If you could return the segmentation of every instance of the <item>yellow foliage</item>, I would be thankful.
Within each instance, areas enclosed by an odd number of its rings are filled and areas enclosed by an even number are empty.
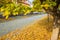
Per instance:
[[[7,19],[8,19],[9,16],[8,15],[4,18]]]
[[[8,19],[8,18],[10,14],[11,13],[7,10],[5,10],[2,16],[6,18],[4,19]]]
[[[25,11],[24,15],[26,15],[31,11],[28,10],[26,11]]]
[[[1,13],[3,11],[5,10],[2,8],[0,8]]]
[[[16,15],[18,15],[18,12],[16,12]]]
[[[13,12],[13,15],[18,15],[18,12]]]
[[[50,5],[46,4],[44,6],[47,10],[49,6]]]
[[[10,12],[6,10],[3,14],[3,16],[6,16],[10,14]]]
[[[44,5],[41,5],[42,8]]]

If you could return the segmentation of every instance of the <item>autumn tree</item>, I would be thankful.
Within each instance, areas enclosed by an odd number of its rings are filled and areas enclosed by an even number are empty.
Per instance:
[[[54,26],[57,27],[58,26],[58,22],[60,18],[60,1],[58,0],[34,0],[33,4],[33,8],[35,11],[39,11],[43,9],[49,14],[53,16],[54,22]]]
[[[2,16],[6,18],[4,19],[8,19],[10,15],[15,15],[13,16],[18,15],[22,13],[24,14],[22,15],[25,15],[29,13],[31,9],[28,3],[25,3],[25,1],[25,0],[24,1],[24,2],[22,1],[20,1],[17,5],[16,1],[17,2],[16,0],[12,1],[12,2],[8,0],[9,1],[5,0],[0,0],[0,12],[2,12]]]

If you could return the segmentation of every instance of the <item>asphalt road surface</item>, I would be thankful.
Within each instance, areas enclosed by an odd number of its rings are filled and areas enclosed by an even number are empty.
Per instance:
[[[41,18],[47,15],[45,14],[41,14],[43,15],[37,15],[25,18],[20,19],[16,19],[11,21],[0,23],[0,36],[2,36],[16,29],[19,29],[20,27],[20,29],[27,25],[28,25],[34,22],[35,21],[36,21]]]

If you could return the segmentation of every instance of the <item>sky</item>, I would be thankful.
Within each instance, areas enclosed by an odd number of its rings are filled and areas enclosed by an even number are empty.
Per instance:
[[[32,4],[33,0],[28,0],[28,4],[29,3],[31,7],[34,5]]]
[[[28,0],[32,5],[33,0]]]
[[[29,7],[33,7],[33,3],[32,5],[33,0],[29,0],[25,1],[27,3],[31,6]]]
[[[31,2],[33,2],[33,0],[28,0]]]

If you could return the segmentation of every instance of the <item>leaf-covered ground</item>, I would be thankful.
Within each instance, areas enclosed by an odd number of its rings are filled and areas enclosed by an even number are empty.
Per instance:
[[[42,20],[36,21],[36,22],[32,24],[27,26],[28,27],[21,29],[23,30],[18,29],[7,34],[1,37],[0,36],[0,40],[50,40],[53,27],[53,23],[52,25],[53,22],[51,18],[49,22],[48,23],[47,17],[44,18],[40,19]]]

